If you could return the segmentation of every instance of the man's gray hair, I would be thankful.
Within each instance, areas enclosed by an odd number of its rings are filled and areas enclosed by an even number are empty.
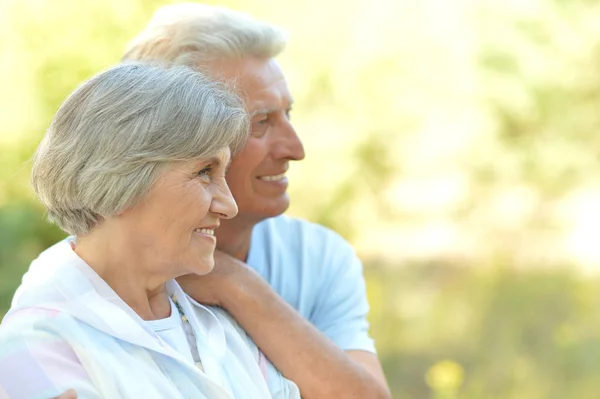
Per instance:
[[[193,3],[182,3],[162,7],[156,12],[146,28],[130,43],[122,60],[160,60],[196,68],[205,67],[211,60],[252,56],[263,58],[271,58],[276,56],[284,49],[287,39],[283,31],[271,25],[256,20],[244,14],[226,8]]]
[[[226,88],[224,84],[213,82],[200,73],[183,66],[170,67],[137,63],[124,63],[99,74],[85,82],[70,95],[60,107],[35,154],[31,180],[34,190],[48,211],[49,218],[65,231],[74,235],[84,235],[105,218],[116,215],[138,203],[169,164],[176,162],[211,158],[229,146],[233,154],[243,148],[249,132],[249,118],[240,99]]]

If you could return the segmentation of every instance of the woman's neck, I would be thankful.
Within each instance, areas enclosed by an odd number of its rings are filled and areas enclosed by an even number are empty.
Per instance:
[[[112,235],[106,236],[100,231],[95,231],[83,237],[78,237],[74,249],[77,255],[81,258],[116,292],[118,296],[144,320],[154,320],[169,317],[171,308],[165,284],[170,278],[161,273],[154,273],[143,266],[149,264],[130,247],[123,238]]]

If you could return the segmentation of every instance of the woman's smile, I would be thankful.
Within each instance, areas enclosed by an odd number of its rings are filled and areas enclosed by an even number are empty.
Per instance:
[[[216,239],[215,235],[214,228],[198,228],[193,230],[194,235],[210,240],[212,241],[210,242],[216,243]]]

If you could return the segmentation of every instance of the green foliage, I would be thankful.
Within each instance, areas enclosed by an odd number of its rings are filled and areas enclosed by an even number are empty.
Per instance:
[[[401,269],[372,266],[366,270],[372,310],[371,319],[378,348],[396,399],[449,397],[465,399],[478,398],[529,399],[592,398],[600,387],[597,378],[597,368],[600,363],[600,339],[596,333],[600,325],[600,318],[596,310],[600,303],[600,292],[597,279],[587,280],[566,271],[540,271],[520,272],[504,267],[477,269],[445,265],[423,264],[407,266]],[[456,377],[459,387],[454,394],[445,396],[428,386],[426,375],[448,361],[464,370],[464,376]]]
[[[65,236],[61,231],[44,220],[44,214],[41,207],[28,201],[6,203],[0,210],[0,316],[8,310],[12,296],[29,264],[43,250]]]

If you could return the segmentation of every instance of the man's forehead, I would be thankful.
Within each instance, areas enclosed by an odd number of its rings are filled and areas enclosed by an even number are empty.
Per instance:
[[[267,113],[282,109],[289,109],[293,101],[282,70],[274,59],[262,59],[254,57],[222,59],[212,61],[207,67],[212,78],[226,82],[242,96],[250,113]]]
[[[210,61],[205,66],[200,68],[209,74],[212,78],[226,82],[235,82],[236,86],[242,85],[248,86],[269,84],[269,80],[277,80],[284,79],[283,73],[276,60],[272,58],[266,59],[250,56],[239,58],[223,58]]]
[[[277,85],[264,90],[249,90],[239,93],[243,96],[247,111],[252,115],[250,116],[269,114],[278,111],[285,111],[290,109],[294,101],[285,85]]]

